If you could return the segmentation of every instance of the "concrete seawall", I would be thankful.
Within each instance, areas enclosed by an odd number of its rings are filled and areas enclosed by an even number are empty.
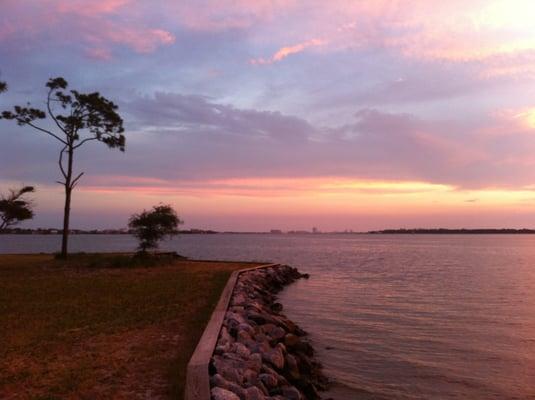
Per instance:
[[[188,366],[188,372],[186,386],[186,400],[290,400],[321,399],[317,391],[325,388],[327,381],[321,372],[321,367],[314,357],[314,351],[306,337],[306,333],[282,313],[282,305],[276,302],[275,294],[285,286],[301,278],[309,276],[300,274],[295,268],[272,264],[233,273]]]

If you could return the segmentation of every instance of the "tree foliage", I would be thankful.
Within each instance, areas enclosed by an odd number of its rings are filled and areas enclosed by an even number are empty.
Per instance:
[[[18,190],[10,189],[8,196],[0,196],[0,231],[17,224],[24,220],[33,219],[34,214],[31,200],[24,198],[26,194],[36,192],[33,186],[24,186]]]
[[[7,83],[2,81],[0,81],[0,93],[5,92],[3,91],[7,91]]]
[[[166,237],[172,237],[178,233],[178,226],[183,223],[179,218],[173,208],[169,205],[163,205],[154,206],[150,211],[145,210],[141,213],[132,215],[129,221],[129,228],[133,230],[134,234],[139,240],[139,250],[144,253],[149,249],[157,249],[160,241]]]
[[[47,108],[46,112],[40,109],[32,108],[29,103],[25,106],[15,106],[12,111],[2,111],[1,118],[15,121],[22,126],[27,125],[53,137],[64,145],[62,152],[67,151],[69,147],[78,148],[86,142],[96,140],[104,143],[111,148],[118,148],[124,152],[125,142],[123,121],[117,112],[118,106],[96,92],[84,94],[74,90],[67,91],[68,83],[63,77],[48,80],[46,86],[48,90],[46,104]],[[36,121],[46,118],[48,112],[59,132],[55,132],[37,125]],[[63,112],[57,112],[54,106],[59,106]],[[85,137],[81,134],[85,132]]]
[[[75,90],[68,90],[68,83],[64,78],[58,77],[49,80],[46,85],[48,89],[46,101],[46,110],[32,107],[30,103],[25,106],[14,106],[12,110],[1,112],[0,119],[13,120],[20,126],[29,126],[42,133],[49,135],[59,142],[61,147],[58,163],[63,180],[57,182],[64,186],[65,192],[65,201],[62,246],[61,255],[67,257],[67,249],[70,215],[71,193],[84,173],[82,172],[74,176],[73,168],[74,154],[75,150],[90,141],[102,142],[110,148],[117,148],[123,152],[125,148],[123,121],[117,112],[118,106],[97,92],[87,93],[81,93]],[[48,125],[44,125],[39,122],[48,116],[53,121]]]

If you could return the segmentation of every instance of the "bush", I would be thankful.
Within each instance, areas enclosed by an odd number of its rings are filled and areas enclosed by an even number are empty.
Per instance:
[[[166,237],[172,237],[178,233],[178,225],[184,223],[179,218],[173,208],[169,205],[159,205],[154,207],[149,211],[145,210],[141,213],[132,215],[129,221],[129,227],[133,232],[134,236],[138,238],[139,242],[138,249],[141,253],[145,254],[148,249],[157,249],[160,241]]]

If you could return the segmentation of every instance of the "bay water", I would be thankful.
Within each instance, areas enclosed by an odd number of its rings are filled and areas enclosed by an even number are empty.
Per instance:
[[[162,248],[193,258],[229,260],[268,261],[289,264],[311,274],[310,280],[300,280],[279,294],[286,314],[309,332],[326,373],[335,383],[327,395],[337,400],[376,399],[535,399],[535,235],[372,235],[350,234],[330,235],[218,234],[214,235],[182,235],[163,244]],[[129,235],[72,235],[71,251],[99,252],[133,251],[137,242]],[[57,251],[60,241],[59,235],[1,235],[0,253],[35,253]]]

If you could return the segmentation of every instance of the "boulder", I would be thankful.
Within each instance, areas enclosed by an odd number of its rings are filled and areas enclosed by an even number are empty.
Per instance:
[[[291,348],[295,346],[296,346],[300,339],[299,338],[299,337],[291,333],[287,334],[286,334],[284,338],[284,344],[285,344],[287,348]]]
[[[218,359],[214,357],[213,364],[216,372],[227,380],[241,385],[243,382],[243,378],[240,371],[230,362],[226,362],[222,359]]]
[[[252,321],[258,325],[262,325],[266,323],[270,318],[265,314],[254,311],[250,311],[246,313],[248,320]]]
[[[230,351],[234,352],[236,354],[243,359],[249,359],[251,352],[245,345],[239,342],[235,342],[231,347]]]
[[[240,397],[234,393],[228,390],[219,387],[215,387],[210,390],[212,391],[211,392],[212,400],[240,400]]]
[[[304,400],[302,395],[299,390],[292,386],[287,386],[282,388],[282,394],[283,398],[290,400]]]
[[[299,380],[301,376],[296,358],[292,355],[288,353],[285,357],[286,366],[285,370],[290,379],[294,381]]]
[[[285,265],[273,268],[252,270],[239,276],[223,324],[209,368],[213,400],[320,400],[317,388],[323,388],[325,381],[319,369],[320,365],[313,358],[314,352],[312,347],[306,339],[301,338],[307,334],[284,315],[282,304],[276,302],[276,293],[286,285],[303,276],[296,269]]]
[[[258,373],[260,373],[260,372],[262,368],[262,357],[260,354],[256,353],[257,354],[251,354],[248,361],[246,363],[248,368],[249,368]]]
[[[276,347],[262,354],[262,358],[276,368],[280,370],[284,368],[285,359],[284,361],[284,355],[280,347]]]
[[[244,400],[264,400],[267,398],[264,394],[259,388],[255,386],[252,386],[245,389],[244,394]]]
[[[244,389],[239,385],[233,382],[228,381],[224,377],[219,374],[214,374],[210,379],[210,383],[212,387],[219,387],[227,390],[232,392],[236,394],[241,398],[242,398],[244,393]]]
[[[218,343],[218,344],[223,345],[228,344],[226,343],[231,343],[234,341],[232,337],[230,335],[226,327],[224,325],[221,329],[219,336]]]
[[[271,338],[276,340],[280,340],[284,337],[286,333],[284,329],[271,323],[267,323],[269,324],[262,325],[262,331]]]
[[[268,390],[272,389],[278,386],[278,379],[275,375],[266,373],[259,374],[259,378]]]

